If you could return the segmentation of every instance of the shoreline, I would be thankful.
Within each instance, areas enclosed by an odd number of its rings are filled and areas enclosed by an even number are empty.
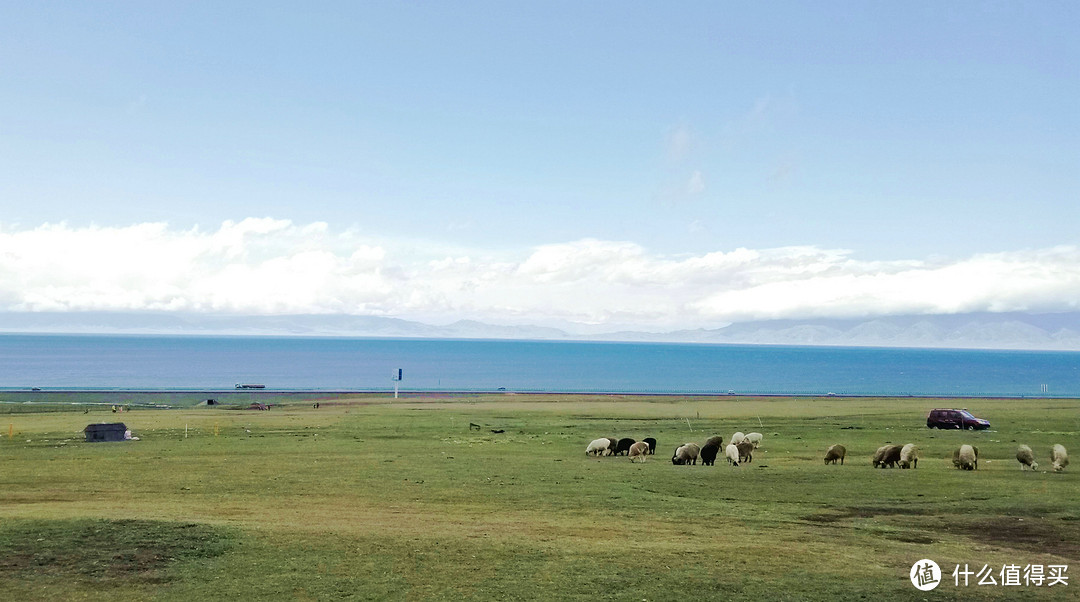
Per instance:
[[[1080,399],[1076,396],[1047,394],[1033,395],[962,395],[940,394],[871,394],[805,393],[655,392],[589,391],[477,390],[447,390],[402,390],[398,392],[399,399],[411,399],[482,396],[521,397],[584,397],[667,398],[684,397],[698,399],[715,399],[719,401],[741,401],[757,399],[796,398],[849,399],[942,399],[1061,400]],[[48,398],[63,397],[113,395],[159,397],[190,396],[216,396],[228,399],[280,398],[334,396],[393,396],[393,390],[336,389],[180,389],[102,388],[73,388],[30,390],[22,388],[0,388],[0,403],[12,403],[27,404],[56,402]],[[38,398],[13,400],[4,397],[17,396]]]

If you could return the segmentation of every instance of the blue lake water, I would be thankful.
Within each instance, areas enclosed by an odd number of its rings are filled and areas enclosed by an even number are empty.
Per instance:
[[[628,343],[473,340],[162,336],[0,335],[0,387],[7,389],[177,389],[208,390],[231,389],[235,383],[261,383],[271,390],[393,390],[392,375],[403,369],[402,391],[493,391],[669,393],[826,394],[985,396],[1080,396],[1080,352],[1061,352]]]

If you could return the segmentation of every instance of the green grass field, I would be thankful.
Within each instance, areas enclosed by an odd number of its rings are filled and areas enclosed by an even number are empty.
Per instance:
[[[301,398],[267,412],[220,409],[138,410],[114,415],[107,410],[0,413],[0,600],[138,599],[645,600],[949,600],[1077,600],[1080,584],[1080,466],[1049,473],[1049,448],[1056,442],[1080,450],[1080,401],[1059,399],[977,400],[510,395],[430,396],[395,400],[373,395],[322,401],[320,410]],[[730,468],[721,458],[714,467],[672,465],[669,458],[677,444],[735,432],[762,432],[765,438],[752,463]],[[1015,565],[1070,565],[1068,586],[953,586],[952,569],[965,562],[974,569]],[[626,457],[585,457],[588,441],[603,436],[659,439],[659,452],[644,464],[631,464]],[[992,432],[928,431],[923,420],[929,408],[961,406],[993,422]],[[872,469],[869,458],[877,447],[889,443],[918,443],[922,456],[917,470]],[[141,441],[86,444],[81,431],[89,422],[125,421]],[[946,576],[933,592],[918,592],[907,579],[911,565],[924,557],[937,561]],[[961,442],[980,447],[979,471],[955,471],[949,457]],[[1042,467],[1038,473],[1020,471],[1014,456],[1020,442],[1032,446]],[[824,450],[835,442],[848,447],[845,466],[824,466]]]

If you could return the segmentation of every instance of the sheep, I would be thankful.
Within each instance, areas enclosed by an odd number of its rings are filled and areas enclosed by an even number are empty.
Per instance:
[[[598,455],[605,455],[608,450],[610,443],[609,438],[601,438],[594,440],[589,444],[585,453],[588,455],[591,454],[595,456]]]
[[[752,442],[748,441],[745,441],[736,445],[740,461],[748,463],[752,462],[752,454],[754,447]]]
[[[978,451],[976,447],[966,444],[959,447],[953,454],[953,462],[955,467],[959,469],[970,470],[977,470]]]
[[[725,455],[730,465],[734,466],[738,466],[740,460],[738,447],[733,444],[728,444],[725,449]]]
[[[710,438],[700,450],[700,456],[703,466],[707,465],[711,466],[714,465],[716,456],[719,452],[720,444],[713,441],[714,438]]]
[[[1055,444],[1052,449],[1051,458],[1052,467],[1055,472],[1061,472],[1068,466],[1069,462],[1066,448],[1060,444]]]
[[[657,447],[657,442],[655,438],[648,437],[642,440],[648,444],[649,449],[648,453],[651,455],[654,455]]]
[[[752,432],[745,435],[745,440],[753,444],[754,449],[758,448],[764,436],[760,433]]]
[[[826,465],[831,463],[835,465],[838,459],[841,465],[843,465],[846,454],[846,449],[843,445],[835,444],[829,447],[824,458],[824,462]]]
[[[630,446],[628,453],[630,462],[634,462],[635,458],[639,458],[643,464],[646,460],[649,449],[648,443],[643,441],[637,442]]]
[[[917,468],[918,458],[918,448],[914,444],[910,443],[903,446],[901,450],[898,465],[901,469]]]
[[[673,455],[672,462],[675,465],[696,465],[698,456],[700,452],[700,447],[695,443],[687,443],[677,448]]]
[[[1032,449],[1026,445],[1021,445],[1017,448],[1016,457],[1019,462],[1021,470],[1025,470],[1025,467],[1031,467],[1033,471],[1038,471],[1038,463],[1035,461]]]
[[[618,440],[615,450],[613,455],[619,455],[623,453],[629,453],[629,449],[636,441],[631,438],[623,438]]]
[[[876,451],[872,459],[872,463],[875,468],[880,464],[883,457],[889,445],[879,447]]]
[[[605,455],[614,455],[618,443],[617,439],[610,437],[606,438],[610,441],[609,446]]]
[[[740,432],[735,432],[732,436],[729,442],[730,445],[736,445],[744,441],[745,437],[744,433]]]
[[[704,444],[705,445],[713,444],[719,447],[723,447],[726,445],[723,438],[719,436],[714,436],[707,439]]]
[[[893,467],[899,463],[902,446],[898,445],[886,445],[879,448],[876,452],[873,459],[873,465],[875,468],[879,467],[883,468],[888,467]]]

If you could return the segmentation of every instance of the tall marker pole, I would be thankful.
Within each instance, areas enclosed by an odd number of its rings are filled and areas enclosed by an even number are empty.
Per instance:
[[[393,376],[392,379],[394,382],[394,398],[398,400],[399,390],[399,384],[402,379],[403,371],[400,367]]]

